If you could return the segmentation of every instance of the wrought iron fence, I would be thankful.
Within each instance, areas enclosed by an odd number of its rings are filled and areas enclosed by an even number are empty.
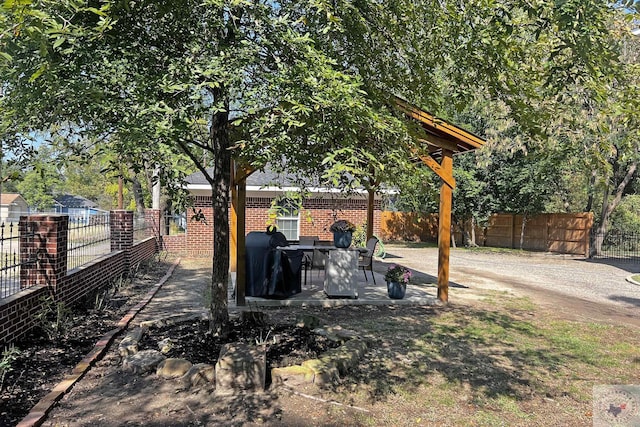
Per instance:
[[[636,262],[640,261],[640,233],[622,232],[615,230],[604,233],[597,233],[593,232],[591,236],[591,256],[594,258],[611,258]]]
[[[99,257],[111,253],[109,213],[101,213],[87,217],[78,217],[69,219],[68,249],[67,258],[67,266],[68,270],[79,267],[90,262]]]
[[[0,299],[8,297],[22,290],[21,285],[21,267],[33,263],[37,261],[36,255],[28,259],[22,259],[20,252],[20,234],[17,222],[1,223],[0,224]],[[33,239],[35,234],[31,230],[22,238],[27,239]],[[31,281],[24,280],[23,283],[31,283]]]
[[[186,230],[187,222],[185,213],[171,213],[167,211],[164,215],[164,234],[169,235],[173,235],[184,234]]]
[[[138,242],[152,235],[153,235],[153,228],[154,224],[147,220],[144,215],[135,215],[133,221],[133,241]]]

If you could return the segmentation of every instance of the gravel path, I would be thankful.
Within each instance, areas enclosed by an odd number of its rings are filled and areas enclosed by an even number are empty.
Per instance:
[[[473,251],[460,248],[452,250],[450,260],[450,279],[452,286],[449,297],[455,299],[464,289],[485,288],[510,291],[515,289],[546,297],[550,300],[560,297],[593,303],[619,311],[627,317],[635,317],[640,323],[640,287],[624,280],[629,276],[640,271],[640,264],[591,260],[547,253],[508,254],[495,252]],[[437,274],[437,248],[409,248],[393,245],[387,245],[386,249],[388,256],[384,259],[385,263],[397,262],[432,276],[434,281]],[[457,289],[457,284],[463,288]]]

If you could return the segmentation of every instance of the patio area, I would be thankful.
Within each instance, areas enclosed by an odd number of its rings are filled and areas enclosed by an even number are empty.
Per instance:
[[[324,290],[325,271],[319,270],[313,270],[307,273],[307,284],[305,286],[304,271],[302,273],[302,292],[285,299],[277,299],[246,296],[247,305],[243,307],[237,307],[233,296],[233,287],[230,287],[229,298],[229,309],[234,310],[252,309],[256,307],[273,306],[320,306],[329,307],[347,305],[427,305],[436,304],[437,285],[435,284],[436,278],[414,271],[414,277],[407,287],[405,297],[401,299],[390,299],[387,293],[387,287],[383,273],[391,263],[375,260],[373,265],[376,284],[372,280],[371,271],[366,272],[368,280],[366,280],[363,271],[359,270],[356,274],[357,282],[357,298],[328,297]],[[235,286],[235,273],[232,273],[232,281]]]

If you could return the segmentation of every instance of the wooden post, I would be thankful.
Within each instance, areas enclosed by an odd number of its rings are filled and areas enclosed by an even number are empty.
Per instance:
[[[368,198],[367,217],[367,221],[366,238],[367,240],[373,236],[374,223],[374,213],[375,191],[372,189],[368,189]]]
[[[438,260],[438,287],[437,296],[440,301],[445,303],[448,302],[449,270],[449,263],[451,239],[451,219],[452,197],[452,187],[443,180],[440,191],[439,220],[439,224],[438,243],[439,247]],[[451,150],[442,149],[442,156],[441,167],[445,175],[452,175],[453,171],[453,154]]]
[[[237,243],[236,252],[236,306],[244,306],[246,303],[245,299],[246,293],[246,260],[245,256],[246,252],[245,236],[246,232],[246,177],[237,183],[237,222],[236,239]]]
[[[231,217],[230,250],[230,271],[235,271],[236,275],[235,297],[237,306],[242,306],[246,305],[246,272],[245,267],[246,261],[245,256],[246,250],[245,246],[246,222],[246,179],[253,171],[253,169],[245,166],[241,167],[238,164],[232,163],[232,204]]]
[[[230,224],[230,253],[229,272],[237,272],[237,255],[238,243],[237,239],[238,233],[238,191],[236,182],[232,182],[231,191],[231,201]]]

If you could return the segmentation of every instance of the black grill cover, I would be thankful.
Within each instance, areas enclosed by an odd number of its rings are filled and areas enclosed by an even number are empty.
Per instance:
[[[303,252],[299,250],[289,250],[277,249],[278,246],[284,246],[288,244],[285,236],[279,232],[268,234],[264,232],[251,232],[247,234],[245,242],[246,250],[246,296],[285,298],[295,294],[301,292],[301,275]]]

